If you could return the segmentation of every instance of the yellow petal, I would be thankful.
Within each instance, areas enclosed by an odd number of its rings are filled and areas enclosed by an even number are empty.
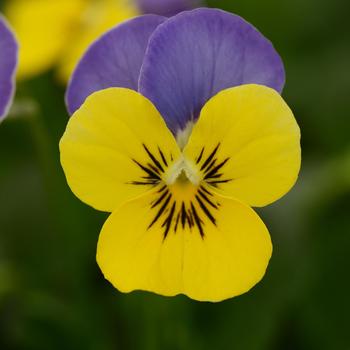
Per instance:
[[[18,78],[26,78],[41,73],[50,68],[55,64],[62,53],[65,46],[71,39],[71,33],[74,32],[77,21],[86,4],[86,0],[12,0],[7,2],[5,10],[5,14],[15,31],[20,44],[19,63]]]
[[[225,195],[236,198],[252,206],[263,206],[275,201],[285,194],[294,184],[297,178],[301,163],[300,132],[297,123],[290,109],[277,92],[267,87],[251,84],[228,89],[221,92],[208,101],[202,110],[198,121],[194,127],[188,143],[184,151],[186,157],[193,167],[197,169],[206,182],[216,187],[219,192]],[[209,159],[208,164],[204,163]]]
[[[155,186],[166,175],[167,171],[180,156],[180,151],[173,136],[168,129],[159,113],[150,101],[135,91],[123,88],[111,88],[91,94],[84,104],[70,119],[60,143],[61,161],[69,185],[74,193],[83,201],[97,209],[105,211],[111,211],[125,201],[148,191]]]
[[[58,70],[58,76],[62,82],[67,82],[76,65],[81,57],[92,42],[105,32],[121,22],[137,15],[136,7],[132,6],[132,2],[120,0],[100,0],[98,1],[91,2],[90,6],[82,13],[80,17],[79,26],[73,34],[73,36],[66,45],[64,53],[61,58]]]
[[[180,184],[175,184],[166,189],[158,188],[147,194],[128,202],[112,213],[101,231],[97,252],[97,261],[106,278],[118,289],[123,292],[138,290],[150,291],[163,295],[170,296],[182,293],[194,299],[202,301],[220,301],[246,292],[256,284],[263,277],[271,255],[272,247],[268,231],[262,221],[252,209],[238,201],[205,192],[211,205],[199,194],[199,190],[211,192],[206,188]]]

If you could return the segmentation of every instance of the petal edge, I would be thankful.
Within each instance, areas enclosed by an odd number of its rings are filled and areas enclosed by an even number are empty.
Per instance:
[[[17,41],[5,18],[0,15],[0,122],[6,115],[10,106],[14,96],[15,86],[15,75],[18,62],[18,46]]]

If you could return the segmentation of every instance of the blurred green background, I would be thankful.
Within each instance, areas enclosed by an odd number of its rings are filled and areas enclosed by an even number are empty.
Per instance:
[[[284,60],[287,76],[284,97],[293,110],[302,130],[303,164],[299,181],[292,191],[280,201],[258,211],[270,229],[274,246],[274,253],[266,276],[252,291],[242,296],[217,304],[194,302],[183,296],[168,298],[141,292],[124,295],[115,290],[103,277],[95,261],[96,241],[106,216],[81,203],[69,190],[59,163],[58,143],[68,119],[63,100],[64,88],[56,83],[53,71],[19,84],[13,115],[0,125],[0,349],[111,349],[174,350],[178,349],[297,350],[327,349],[350,350],[350,181],[350,49],[349,2],[340,0],[263,1],[259,0],[215,0],[207,4],[237,13],[255,25],[272,41]]]

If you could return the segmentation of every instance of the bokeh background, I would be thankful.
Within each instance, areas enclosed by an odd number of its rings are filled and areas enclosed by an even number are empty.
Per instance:
[[[298,183],[288,195],[274,204],[258,211],[270,229],[274,246],[274,253],[265,278],[250,293],[218,304],[194,302],[183,296],[168,298],[142,292],[124,295],[115,290],[103,277],[95,261],[96,241],[106,216],[81,203],[69,190],[59,163],[58,143],[68,119],[63,100],[64,86],[57,81],[53,70],[29,80],[19,82],[16,100],[10,116],[0,127],[0,349],[58,349],[187,350],[226,349],[249,350],[350,350],[350,91],[350,49],[349,2],[340,0],[296,0],[292,1],[270,0],[207,0],[209,6],[221,8],[239,14],[259,28],[272,41],[284,60],[287,76],[284,97],[293,110],[302,130],[303,164]],[[1,8],[6,1],[0,1]]]

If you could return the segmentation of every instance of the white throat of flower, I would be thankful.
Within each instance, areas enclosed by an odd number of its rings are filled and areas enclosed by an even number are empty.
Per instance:
[[[182,151],[187,144],[193,128],[195,123],[193,121],[189,121],[186,125],[186,126],[183,130],[179,130],[176,135],[176,139],[177,143]]]
[[[182,156],[180,159],[169,168],[165,176],[165,182],[169,185],[173,185],[176,181],[180,182],[184,182],[188,181],[195,185],[199,185],[201,179],[199,173],[194,164]],[[187,144],[193,128],[194,126],[194,121],[189,121],[186,126],[183,130],[179,130],[176,135],[176,139],[177,143],[181,150],[183,150]]]
[[[198,170],[192,162],[187,160],[183,155],[182,157],[169,168],[165,175],[164,179],[167,184],[170,185],[174,184],[176,182],[185,182],[187,181],[192,183],[193,185],[198,186],[201,180],[200,174]]]

